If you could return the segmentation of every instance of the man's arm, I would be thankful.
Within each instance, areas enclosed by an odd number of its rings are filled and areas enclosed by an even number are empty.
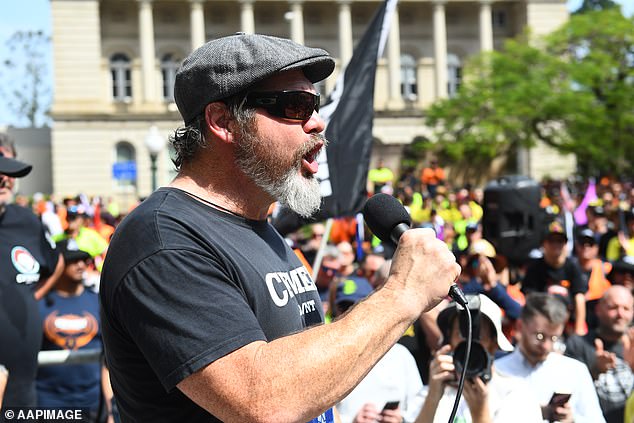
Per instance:
[[[59,254],[57,263],[54,271],[48,278],[44,280],[39,282],[34,294],[35,299],[39,301],[42,298],[51,290],[64,270],[64,260],[61,254]]]
[[[402,237],[391,268],[391,274],[384,286],[332,324],[320,326],[267,343],[260,341],[249,344],[217,360],[180,382],[177,387],[199,405],[223,421],[288,422],[307,421],[333,406],[349,393],[422,312],[431,309],[445,297],[450,286],[459,274],[460,269],[445,244],[435,238],[433,231],[426,229],[415,229],[406,232]]]
[[[575,333],[580,336],[585,335],[587,331],[586,320],[586,304],[585,295],[581,293],[574,294],[575,312]]]

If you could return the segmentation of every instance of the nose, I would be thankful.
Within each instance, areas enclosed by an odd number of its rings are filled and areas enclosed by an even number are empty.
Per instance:
[[[305,122],[303,126],[306,133],[320,133],[324,131],[326,124],[324,120],[317,111],[313,111],[311,117]]]

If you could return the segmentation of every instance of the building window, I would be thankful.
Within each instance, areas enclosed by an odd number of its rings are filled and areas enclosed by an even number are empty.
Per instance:
[[[137,177],[136,154],[134,146],[130,143],[126,141],[121,141],[116,144],[115,149],[115,163],[113,167],[113,177],[117,182],[117,186],[123,189],[136,187],[137,181]]]
[[[127,102],[131,100],[132,95],[131,74],[131,67],[130,60],[127,55],[120,53],[115,53],[110,60],[110,65],[112,81],[112,88],[113,100],[118,101]]]
[[[448,69],[448,96],[451,97],[455,96],[460,88],[462,76],[462,68],[460,60],[457,56],[453,54],[449,54],[447,57]]]
[[[492,24],[493,28],[496,28],[501,29],[506,27],[507,16],[505,10],[494,10],[490,13],[492,13]]]
[[[404,100],[414,101],[417,97],[416,63],[414,57],[410,55],[402,55],[400,59],[401,65],[401,94]]]
[[[169,53],[169,54],[164,55],[161,61],[161,69],[163,81],[163,97],[165,101],[170,102],[174,102],[174,88],[176,73],[180,65],[179,61],[175,59],[173,54]]]

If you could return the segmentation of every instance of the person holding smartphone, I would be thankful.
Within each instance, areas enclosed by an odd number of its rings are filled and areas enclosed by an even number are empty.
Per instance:
[[[560,342],[568,316],[568,310],[563,300],[557,295],[542,293],[533,293],[527,296],[517,327],[519,342],[514,352],[496,361],[498,369],[502,372],[526,380],[542,407],[542,413],[544,421],[556,421],[564,423],[605,423],[590,372],[583,363],[555,351],[554,346]],[[565,396],[557,396],[553,399],[553,394],[567,394],[571,394],[568,401],[564,401]]]
[[[342,423],[400,423],[405,422],[410,423],[414,421],[422,406],[422,398],[421,394],[423,386],[414,358],[407,348],[400,344],[395,344],[355,388],[336,407],[339,413]],[[336,292],[335,303],[336,316],[339,317],[346,313],[352,306],[366,298],[374,289],[365,279],[359,278],[345,280],[338,284]]]

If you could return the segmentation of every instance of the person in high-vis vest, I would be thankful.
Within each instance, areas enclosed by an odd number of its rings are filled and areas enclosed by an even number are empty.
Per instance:
[[[586,304],[586,321],[589,328],[595,328],[598,323],[594,309],[598,301],[604,294],[611,284],[607,277],[612,268],[611,263],[601,260],[598,255],[599,247],[594,232],[587,228],[580,231],[576,236],[575,245],[576,256],[578,260],[583,276],[586,280],[588,289],[585,294]]]

